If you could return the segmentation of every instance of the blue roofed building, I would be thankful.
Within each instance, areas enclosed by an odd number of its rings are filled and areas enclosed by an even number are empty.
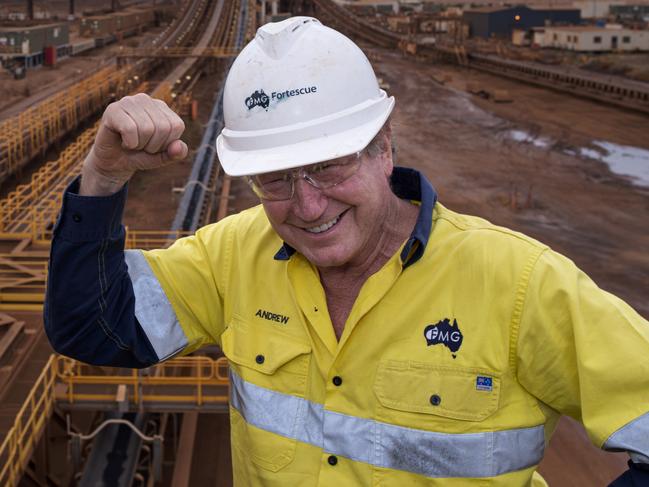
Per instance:
[[[534,27],[540,27],[548,25],[578,25],[581,21],[581,14],[578,8],[532,8],[521,5],[510,7],[487,7],[464,10],[463,15],[464,22],[469,25],[470,36],[488,38],[494,37],[501,38],[511,38],[512,30],[517,29],[526,31]]]

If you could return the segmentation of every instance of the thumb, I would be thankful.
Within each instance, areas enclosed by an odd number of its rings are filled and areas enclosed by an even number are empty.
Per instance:
[[[166,149],[167,158],[176,161],[184,159],[188,153],[188,147],[182,140],[178,139],[169,144]]]

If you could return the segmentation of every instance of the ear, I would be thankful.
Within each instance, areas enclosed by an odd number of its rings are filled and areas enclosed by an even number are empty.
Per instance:
[[[383,152],[381,157],[383,161],[385,175],[389,178],[393,171],[394,166],[392,146],[392,132],[389,119],[383,129],[383,139],[384,137],[383,146],[386,148]]]
[[[381,161],[384,173],[387,178],[389,178],[393,172],[394,166],[391,153],[390,151],[385,151],[381,156]]]

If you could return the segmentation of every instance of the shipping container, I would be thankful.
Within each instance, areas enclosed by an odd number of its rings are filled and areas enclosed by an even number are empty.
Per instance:
[[[82,37],[104,38],[119,32],[128,34],[135,33],[142,28],[153,24],[155,20],[155,15],[153,10],[131,9],[107,15],[99,16],[85,17],[81,19],[79,31]]]
[[[84,37],[103,37],[109,35],[114,34],[116,30],[116,18],[111,15],[105,15],[103,16],[83,17],[80,27],[80,35]]]

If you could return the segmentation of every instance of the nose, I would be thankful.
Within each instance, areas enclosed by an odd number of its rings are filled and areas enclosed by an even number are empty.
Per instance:
[[[294,191],[294,195],[292,201],[292,208],[295,215],[303,221],[307,222],[314,221],[321,217],[327,207],[328,199],[320,189],[316,188],[309,183],[302,177],[297,177],[294,182],[295,186]]]

